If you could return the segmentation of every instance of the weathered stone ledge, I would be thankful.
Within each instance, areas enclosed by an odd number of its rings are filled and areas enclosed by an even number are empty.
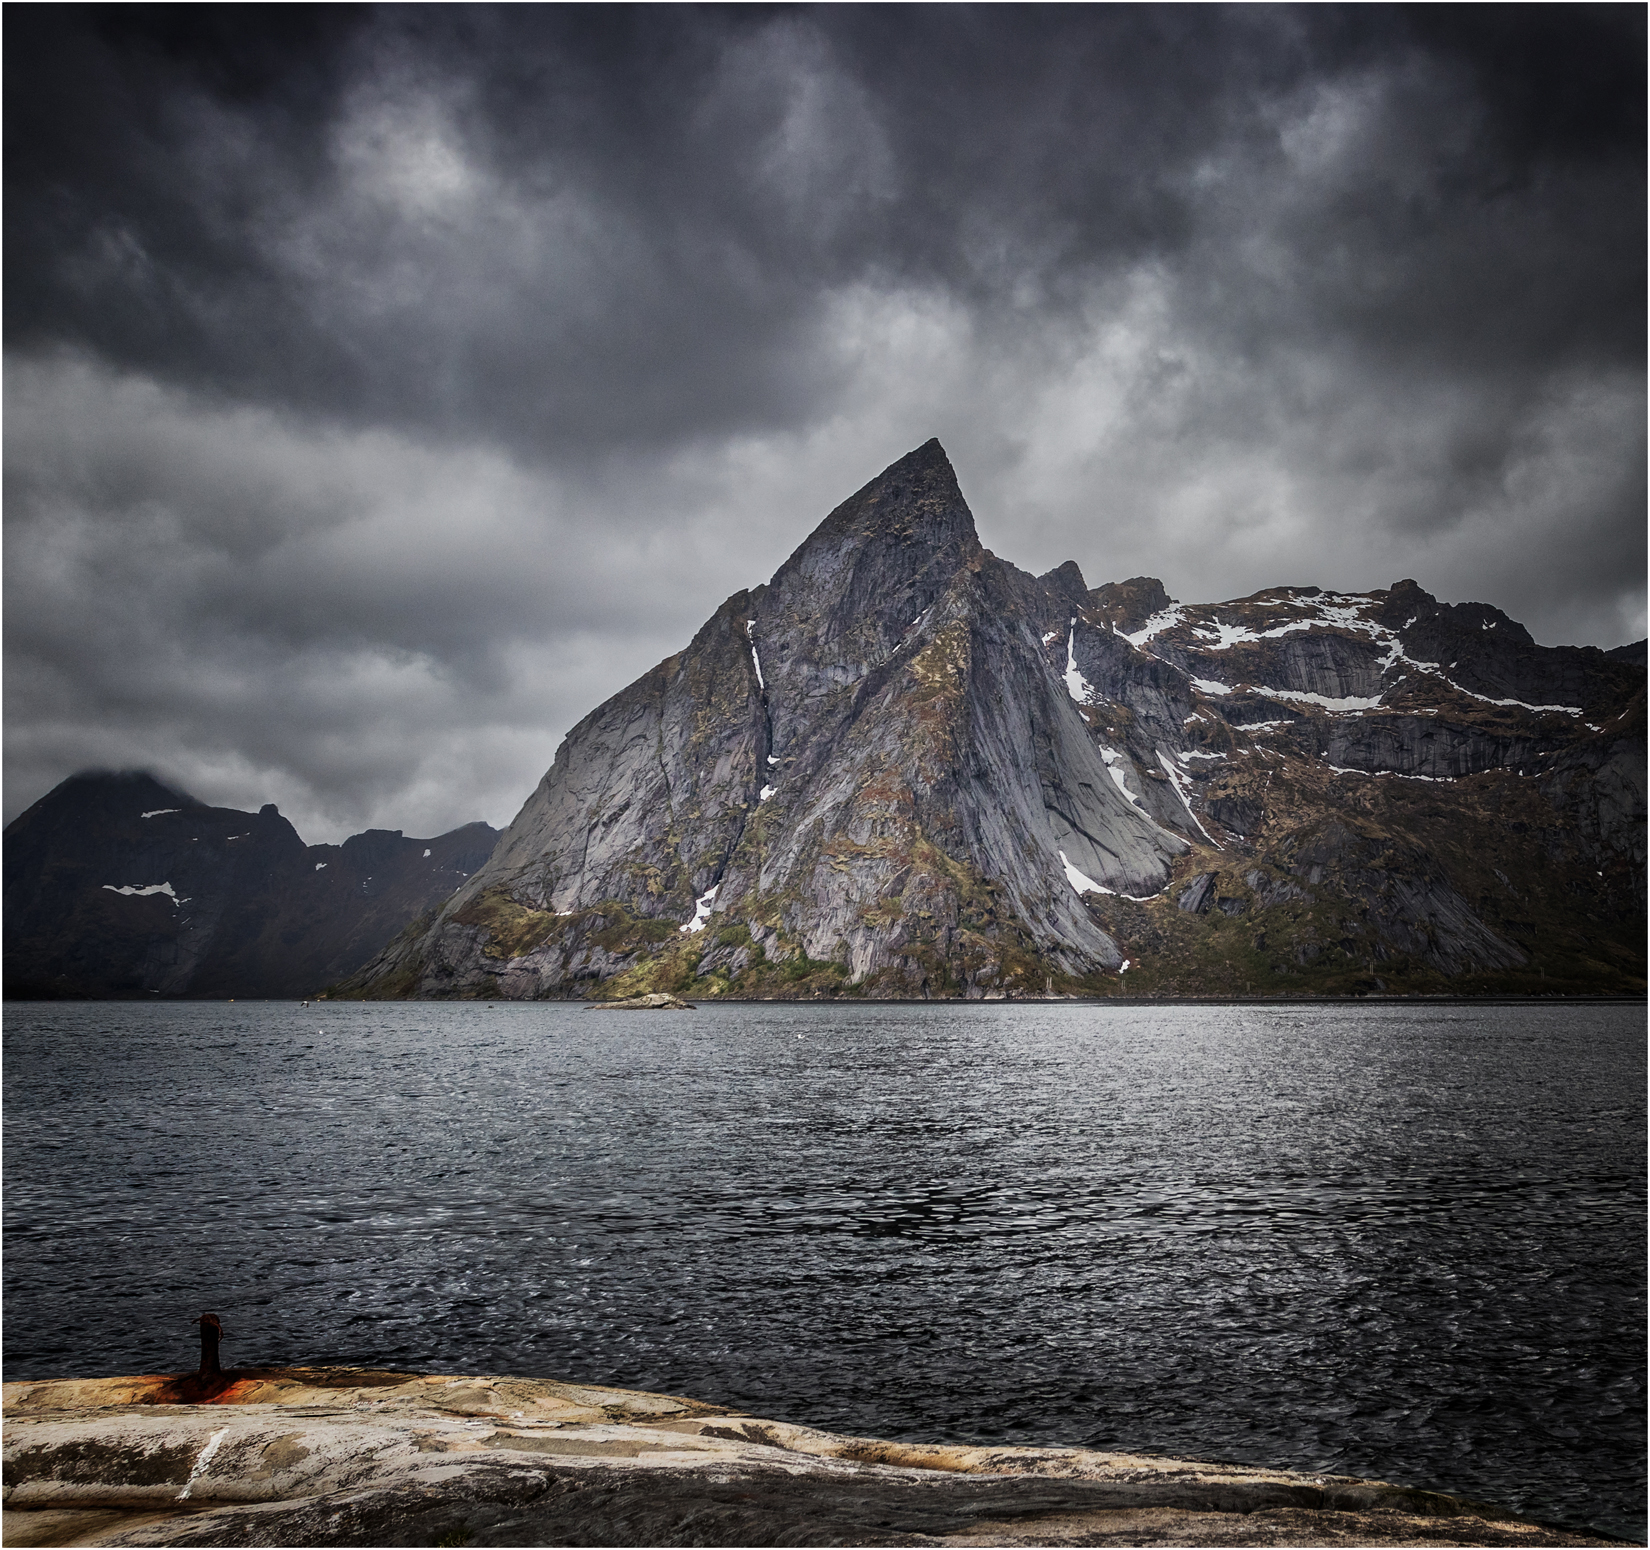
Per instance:
[[[1541,1527],[1480,1503],[1376,1481],[1082,1449],[916,1445],[841,1436],[675,1397],[534,1379],[424,1375],[341,1368],[238,1369],[213,1380],[163,1376],[16,1383],[5,1385],[5,1545],[121,1545],[795,1545],[1580,1546],[1615,1542]]]

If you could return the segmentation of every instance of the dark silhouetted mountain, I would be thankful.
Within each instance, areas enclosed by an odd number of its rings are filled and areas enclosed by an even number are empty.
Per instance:
[[[384,941],[439,904],[487,858],[498,833],[480,822],[430,840],[406,839],[397,831],[370,830],[335,846],[307,846],[272,804],[253,814],[208,806],[142,772],[87,772],[66,780],[12,822],[5,830],[5,976],[7,997],[258,997],[304,995],[360,967]]]
[[[945,453],[933,440],[892,466],[826,518],[765,585],[730,597],[688,645],[582,720],[485,864],[431,918],[407,929],[338,993],[377,996],[621,997],[656,990],[707,996],[950,996],[1422,992],[1641,993],[1644,986],[1644,668],[1592,648],[1545,648],[1492,606],[1442,604],[1410,580],[1362,595],[1291,585],[1225,604],[1176,605],[1153,577],[1089,587],[1073,562],[1035,579],[983,549]]]

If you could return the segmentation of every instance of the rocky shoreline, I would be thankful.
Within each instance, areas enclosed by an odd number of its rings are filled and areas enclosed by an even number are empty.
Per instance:
[[[349,1368],[240,1368],[206,1380],[193,1375],[40,1381],[5,1384],[4,1542],[7,1546],[136,1545],[798,1545],[1577,1546],[1619,1542],[1540,1526],[1485,1504],[1371,1480],[1082,1449],[921,1445],[842,1436],[677,1397],[537,1379],[418,1374]]]

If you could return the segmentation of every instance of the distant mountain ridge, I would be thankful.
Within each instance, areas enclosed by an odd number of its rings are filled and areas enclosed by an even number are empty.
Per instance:
[[[1487,604],[1443,605],[1410,580],[1365,595],[1283,586],[1226,604],[1175,604],[1152,577],[1089,588],[1074,562],[1035,578],[984,550],[944,450],[933,440],[893,465],[829,515],[764,586],[730,596],[688,645],[582,720],[489,858],[428,920],[415,923],[337,991],[368,996],[868,995],[976,998],[1044,994],[1331,994],[1393,992],[1643,993],[1645,852],[1644,668],[1621,651],[1537,646],[1523,627]]]
[[[254,814],[209,806],[141,771],[82,773],[62,782],[5,829],[5,990],[8,998],[148,996],[245,997],[306,995],[356,969],[408,922],[439,905],[490,853],[498,832],[478,822],[428,840],[407,839],[398,831],[368,830],[337,845],[306,846],[272,803]]]

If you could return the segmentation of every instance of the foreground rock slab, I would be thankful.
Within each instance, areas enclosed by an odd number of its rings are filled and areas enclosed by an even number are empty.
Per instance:
[[[141,1377],[6,1384],[4,1539],[6,1546],[619,1545],[1176,1545],[1559,1546],[1615,1543],[1537,1526],[1480,1503],[1374,1481],[1082,1449],[916,1445],[841,1436],[676,1397],[532,1379],[415,1374],[339,1368],[236,1369],[217,1378]]]

